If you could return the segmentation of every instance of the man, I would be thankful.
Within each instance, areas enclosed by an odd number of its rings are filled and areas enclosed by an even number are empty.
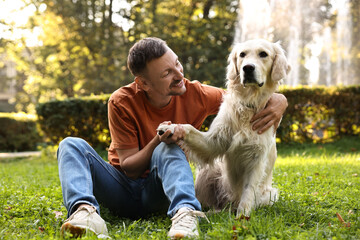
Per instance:
[[[198,217],[204,217],[200,204],[195,196],[193,176],[185,154],[175,143],[184,137],[182,129],[176,128],[173,134],[169,131],[160,136],[156,134],[156,129],[159,124],[167,121],[175,123],[188,123],[199,129],[207,115],[217,114],[224,91],[214,87],[203,85],[196,81],[191,82],[183,77],[183,69],[176,54],[169,48],[163,40],[156,38],[145,38],[137,43],[130,49],[128,57],[128,67],[135,78],[134,82],[115,91],[110,98],[108,104],[109,127],[112,141],[108,152],[109,164],[103,160],[85,141],[77,138],[66,138],[60,143],[58,151],[59,171],[64,201],[69,217],[62,226],[62,231],[69,231],[75,235],[80,235],[87,229],[101,236],[107,236],[107,230],[104,220],[100,217],[99,203],[108,208],[114,213],[120,216],[135,218],[158,212],[166,212],[172,219],[172,224],[168,236],[173,238],[198,236]],[[273,94],[265,109],[253,117],[253,128],[260,134],[273,125],[277,126],[287,106],[287,99],[282,94]]]

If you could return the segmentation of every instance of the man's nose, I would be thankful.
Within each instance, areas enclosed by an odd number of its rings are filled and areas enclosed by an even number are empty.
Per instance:
[[[182,69],[177,69],[176,72],[175,77],[178,78],[183,78],[184,76]]]

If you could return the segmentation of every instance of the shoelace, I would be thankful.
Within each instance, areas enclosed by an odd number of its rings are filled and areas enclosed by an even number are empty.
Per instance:
[[[73,219],[77,213],[83,210],[86,210],[87,211],[87,215],[89,215],[97,210],[94,209],[96,208],[90,207],[79,207],[65,222],[69,221]],[[89,209],[90,208],[92,209]]]
[[[179,224],[182,226],[186,225],[191,224],[194,222],[194,218],[199,217],[204,218],[209,222],[210,222],[209,220],[203,212],[199,211],[191,210],[193,211],[189,211],[183,212],[176,216],[175,216],[170,220],[174,221],[174,224],[177,224],[181,219],[182,221],[180,222],[185,224]],[[191,218],[187,218],[188,215]]]

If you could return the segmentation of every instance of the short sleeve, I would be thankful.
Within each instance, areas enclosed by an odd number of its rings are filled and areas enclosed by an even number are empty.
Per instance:
[[[111,148],[118,149],[125,149],[134,148],[138,147],[138,134],[134,120],[130,114],[127,110],[125,106],[120,105],[116,105],[113,100],[110,99],[108,103],[108,109],[109,127],[111,138]]]
[[[208,115],[213,115],[218,113],[219,109],[220,106],[223,100],[223,95],[225,94],[225,90],[215,87],[203,84],[201,84],[201,90],[204,97],[204,99],[206,102],[206,110]]]
[[[210,87],[212,88],[209,94],[210,94],[213,96],[209,99],[213,99],[211,100],[215,101],[208,105],[208,111],[209,115],[213,115],[218,113],[220,106],[223,100],[223,96],[225,93],[226,92],[222,89],[217,89],[219,88]]]

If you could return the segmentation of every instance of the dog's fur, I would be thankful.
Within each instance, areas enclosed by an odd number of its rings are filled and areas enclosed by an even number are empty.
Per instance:
[[[218,114],[211,125],[208,132],[201,132],[187,124],[182,125],[186,133],[182,146],[185,150],[190,160],[194,160],[202,165],[196,179],[195,188],[197,197],[204,206],[220,209],[231,202],[237,209],[237,216],[244,215],[249,216],[250,210],[262,205],[270,205],[278,199],[278,190],[272,187],[272,171],[277,155],[276,151],[275,130],[272,128],[260,135],[252,129],[250,121],[254,114],[263,109],[271,96],[276,91],[280,80],[287,75],[290,69],[283,50],[278,43],[273,43],[259,39],[249,41],[235,45],[228,58],[227,77],[227,92],[224,98]],[[160,125],[158,130],[166,131],[176,125]]]

